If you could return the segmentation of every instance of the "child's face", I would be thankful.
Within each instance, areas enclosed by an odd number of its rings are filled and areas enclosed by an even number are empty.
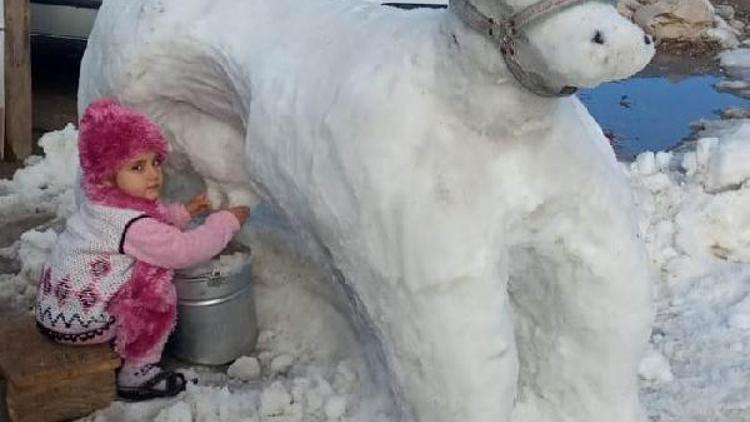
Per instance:
[[[150,200],[154,200],[159,199],[163,181],[163,178],[160,157],[154,152],[144,152],[129,160],[118,170],[115,176],[115,184],[117,188],[134,197]]]

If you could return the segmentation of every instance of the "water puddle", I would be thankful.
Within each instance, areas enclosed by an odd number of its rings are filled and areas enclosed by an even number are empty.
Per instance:
[[[657,76],[650,75],[604,84],[591,90],[585,90],[579,93],[579,97],[588,108],[593,117],[599,122],[605,133],[612,140],[618,159],[629,160],[639,153],[648,150],[656,151],[669,149],[677,145],[691,134],[690,123],[700,119],[718,119],[720,111],[732,107],[750,109],[750,101],[730,93],[717,91],[715,86],[725,79],[714,75],[700,75],[685,77],[679,80],[674,80],[662,75]]]

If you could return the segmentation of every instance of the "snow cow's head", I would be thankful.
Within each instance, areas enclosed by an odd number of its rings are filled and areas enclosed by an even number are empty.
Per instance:
[[[599,0],[581,2],[548,14],[530,23],[521,33],[514,46],[516,59],[521,66],[537,74],[554,88],[574,87],[579,88],[593,87],[603,82],[627,78],[640,70],[651,60],[655,52],[654,41],[637,26],[619,14],[613,5]],[[522,10],[540,0],[506,0],[516,10]]]

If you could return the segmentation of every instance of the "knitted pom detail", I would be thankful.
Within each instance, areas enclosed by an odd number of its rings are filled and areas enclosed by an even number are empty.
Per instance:
[[[159,126],[142,112],[123,106],[113,99],[101,99],[92,103],[86,110],[80,122],[79,135],[79,156],[83,177],[83,188],[90,198],[99,196],[96,191],[104,189],[103,184],[112,178],[125,162],[144,152],[155,152],[163,161],[168,153],[168,146]]]

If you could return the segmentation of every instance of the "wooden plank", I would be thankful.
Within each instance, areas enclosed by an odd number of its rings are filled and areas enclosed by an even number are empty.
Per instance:
[[[116,398],[115,379],[114,370],[90,374],[61,382],[54,385],[47,384],[34,386],[29,388],[18,388],[14,383],[8,383],[7,400],[8,413],[14,422],[49,422],[73,419],[87,415],[98,409],[108,406]]]
[[[28,388],[36,385],[53,384],[63,380],[76,378],[84,375],[112,371],[120,366],[120,360],[108,344],[84,346],[68,346],[55,343],[37,331],[33,317],[22,317],[0,321],[0,375],[2,375],[18,388]]]
[[[32,152],[31,91],[30,27],[29,0],[4,0],[5,26],[5,53],[4,57],[5,75],[5,131],[4,160],[21,160],[29,156]]]

